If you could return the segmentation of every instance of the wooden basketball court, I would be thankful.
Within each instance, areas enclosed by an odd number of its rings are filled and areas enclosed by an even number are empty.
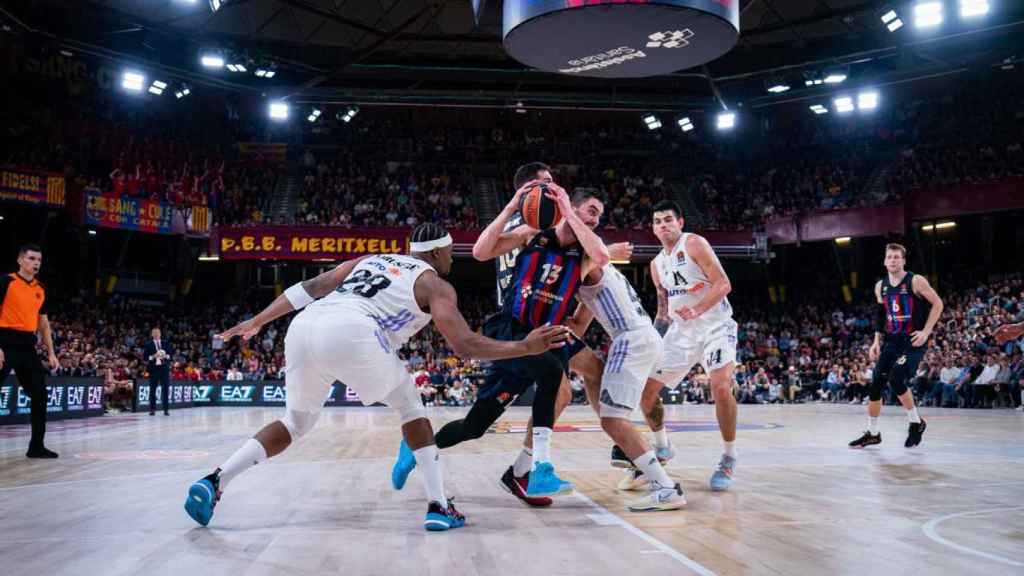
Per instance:
[[[573,407],[561,418],[552,449],[558,470],[576,485],[576,494],[558,499],[551,509],[529,509],[499,488],[498,479],[518,448],[529,409],[515,408],[483,439],[444,451],[447,489],[467,517],[468,527],[446,533],[426,533],[421,526],[426,504],[417,472],[402,493],[391,490],[389,473],[399,437],[397,418],[386,408],[326,408],[315,430],[294,448],[234,480],[208,528],[199,528],[181,509],[189,483],[218,465],[259,427],[284,413],[270,408],[199,408],[173,412],[171,416],[125,415],[50,423],[47,444],[62,455],[56,462],[24,459],[28,426],[0,428],[0,552],[5,575],[76,574],[214,575],[305,574],[555,575],[798,574],[1024,574],[1024,416],[1008,410],[921,410],[930,423],[922,446],[910,451],[903,448],[907,421],[899,408],[887,407],[881,420],[882,446],[853,452],[845,444],[860,433],[865,417],[862,405],[740,406],[739,463],[732,491],[712,494],[706,485],[721,450],[712,406],[671,406],[666,417],[678,455],[668,470],[683,482],[690,503],[683,511],[648,514],[626,513],[623,503],[640,495],[614,490],[623,473],[607,464],[610,444],[589,408]],[[464,410],[434,408],[429,412],[436,425],[462,414]]]

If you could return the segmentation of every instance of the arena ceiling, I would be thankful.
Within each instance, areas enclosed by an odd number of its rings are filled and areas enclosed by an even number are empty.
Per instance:
[[[804,76],[837,65],[849,68],[850,82],[866,85],[903,85],[916,80],[953,75],[969,69],[991,68],[1024,54],[1024,1],[992,0],[995,9],[984,21],[962,26],[954,17],[939,31],[922,35],[910,25],[892,35],[880,20],[883,6],[900,7],[910,21],[909,3],[854,0],[740,0],[741,40],[729,54],[703,67],[652,78],[615,81],[562,76],[529,69],[506,55],[501,43],[501,0],[486,0],[477,23],[470,0],[228,0],[214,13],[207,0],[87,0],[68,2],[53,0],[13,0],[2,8],[3,21],[17,34],[46,38],[85,53],[163,68],[167,73],[199,83],[284,96],[302,102],[388,101],[410,103],[456,103],[488,105],[541,104],[654,110],[708,108],[743,102],[749,106],[769,106],[819,95],[822,87],[804,87]],[[279,74],[272,80],[208,73],[198,65],[200,51],[215,48],[252,63],[275,65]],[[767,94],[765,82],[778,77],[794,88],[783,94]],[[955,1],[947,0],[950,9],[955,13]]]

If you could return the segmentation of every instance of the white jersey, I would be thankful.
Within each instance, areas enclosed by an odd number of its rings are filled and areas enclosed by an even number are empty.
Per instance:
[[[718,304],[695,319],[687,321],[680,317],[677,311],[681,306],[693,307],[702,300],[711,288],[711,284],[706,274],[686,250],[686,242],[690,234],[683,233],[673,248],[666,253],[663,249],[654,259],[660,285],[668,292],[668,304],[670,317],[674,320],[678,328],[686,332],[699,331],[706,331],[732,319],[732,309],[727,297]]]
[[[394,348],[400,347],[431,321],[432,317],[421,309],[415,299],[414,286],[421,273],[435,270],[423,260],[404,255],[387,254],[368,257],[356,265],[345,281],[335,291],[306,307],[314,313],[331,313],[335,311],[362,314],[377,324]]]
[[[593,313],[597,320],[613,339],[624,332],[652,326],[650,318],[644,309],[634,289],[627,279],[612,264],[607,264],[603,269],[602,279],[597,285],[581,285],[578,294],[579,298]]]

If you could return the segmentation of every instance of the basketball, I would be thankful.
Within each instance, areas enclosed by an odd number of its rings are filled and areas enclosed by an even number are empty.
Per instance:
[[[524,222],[529,226],[539,230],[543,230],[555,226],[563,218],[555,201],[546,196],[547,187],[543,184],[534,187],[522,197],[519,209]]]

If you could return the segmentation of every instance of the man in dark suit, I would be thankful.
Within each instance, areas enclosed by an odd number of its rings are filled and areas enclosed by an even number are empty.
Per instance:
[[[161,332],[159,328],[153,328],[151,332],[152,340],[145,344],[145,353],[147,361],[147,370],[149,374],[149,387],[150,415],[154,415],[156,408],[156,385],[160,384],[162,392],[162,402],[164,414],[169,416],[169,385],[170,357],[173,352],[168,342],[161,339]]]

